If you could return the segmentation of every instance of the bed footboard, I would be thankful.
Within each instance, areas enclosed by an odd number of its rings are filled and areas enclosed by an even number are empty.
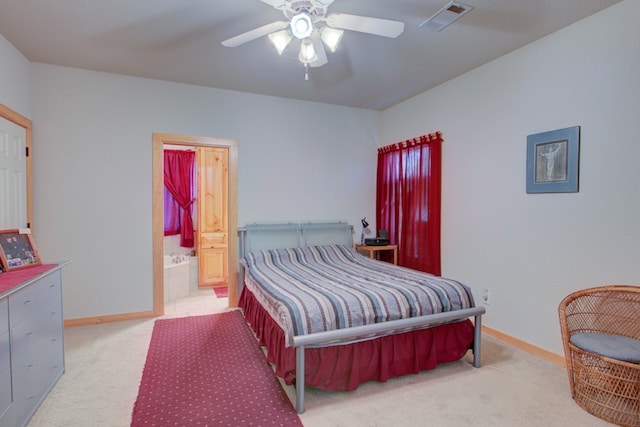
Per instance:
[[[481,347],[481,317],[486,311],[484,307],[474,307],[466,309],[398,320],[350,328],[297,336],[293,338],[293,345],[296,349],[296,400],[295,405],[297,413],[302,414],[305,409],[304,405],[305,351],[306,346],[316,345],[343,339],[398,330],[408,328],[433,326],[463,320],[470,317],[474,317],[474,342],[473,347],[474,359],[473,364],[476,368],[480,367]]]

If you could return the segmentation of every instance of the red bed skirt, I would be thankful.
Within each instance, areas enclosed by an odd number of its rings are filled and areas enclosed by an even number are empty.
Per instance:
[[[468,319],[463,321],[379,338],[356,343],[318,348],[306,348],[305,353],[305,385],[319,389],[333,391],[341,390],[346,391],[355,390],[360,384],[372,380],[384,382],[388,379],[435,368],[437,364],[460,360],[472,346],[474,333],[472,322]],[[285,347],[284,332],[257,301],[245,285],[240,298],[239,305],[244,311],[245,319],[254,331],[261,344],[267,348],[267,360],[275,366],[275,373],[288,384],[294,383],[296,374],[295,358],[296,351],[295,347]]]

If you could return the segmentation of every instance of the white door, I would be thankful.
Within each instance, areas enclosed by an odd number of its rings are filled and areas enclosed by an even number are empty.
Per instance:
[[[0,230],[27,227],[27,197],[26,164],[26,129],[0,117]]]

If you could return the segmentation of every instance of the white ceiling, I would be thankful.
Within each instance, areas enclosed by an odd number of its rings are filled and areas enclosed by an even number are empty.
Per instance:
[[[310,81],[304,80],[304,67],[291,55],[278,56],[266,36],[235,48],[222,47],[223,40],[271,22],[285,19],[281,12],[258,0],[0,0],[0,33],[31,61],[225,89],[378,110],[385,109],[616,3],[622,0],[466,0],[474,9],[440,33],[418,28],[419,24],[442,8],[449,0],[337,0],[327,8],[330,13],[339,12],[402,21],[405,25],[404,33],[394,39],[347,31],[337,52],[328,52],[328,65],[310,69]]]

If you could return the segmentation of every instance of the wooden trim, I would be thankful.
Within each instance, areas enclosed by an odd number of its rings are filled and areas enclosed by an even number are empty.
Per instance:
[[[135,320],[155,317],[155,313],[152,311],[148,311],[144,312],[138,312],[122,314],[111,315],[91,317],[84,318],[70,319],[64,321],[64,327],[70,327],[92,325],[130,320]]]
[[[159,316],[164,313],[164,288],[163,263],[164,220],[163,159],[163,148],[164,144],[196,146],[209,146],[224,147],[228,149],[229,160],[228,169],[228,227],[228,288],[229,292],[228,297],[229,307],[236,307],[239,299],[237,281],[238,247],[237,224],[237,209],[238,147],[236,141],[228,139],[171,134],[153,133],[153,177],[152,181],[153,209],[153,242],[154,306],[153,312]]]
[[[483,333],[498,339],[504,342],[534,355],[562,366],[566,366],[565,360],[564,356],[552,352],[519,339],[495,329],[483,325],[482,328]]]
[[[0,117],[4,118],[25,129],[25,144],[30,156],[26,157],[26,179],[27,215],[27,221],[31,229],[34,229],[33,218],[33,199],[32,176],[32,159],[33,155],[32,146],[32,124],[31,120],[14,111],[0,102]]]
[[[153,264],[153,309],[152,311],[155,316],[160,316],[164,314],[164,260],[163,256],[164,220],[164,208],[163,201],[164,195],[163,184],[164,180],[163,173],[163,142],[159,135],[153,134],[152,157],[152,240],[153,244],[152,248]]]
[[[228,275],[228,301],[229,307],[237,307],[239,300],[237,277],[238,255],[239,251],[238,242],[238,194],[237,190],[238,174],[238,148],[234,140],[234,144],[228,146],[229,152],[228,165],[229,163],[228,176],[229,189],[228,196],[228,224],[229,228],[228,245],[228,260],[229,264]]]
[[[237,199],[238,155],[237,142],[233,140],[207,137],[154,133],[152,139],[152,197],[153,283],[153,309],[148,311],[102,316],[65,320],[65,327],[97,324],[162,316],[164,312],[164,267],[163,263],[164,223],[163,148],[164,144],[196,146],[215,146],[229,148],[229,201],[228,214],[229,228],[228,245],[229,279],[228,283],[229,297],[229,307],[236,307],[239,299],[237,281],[238,247],[237,224]]]

